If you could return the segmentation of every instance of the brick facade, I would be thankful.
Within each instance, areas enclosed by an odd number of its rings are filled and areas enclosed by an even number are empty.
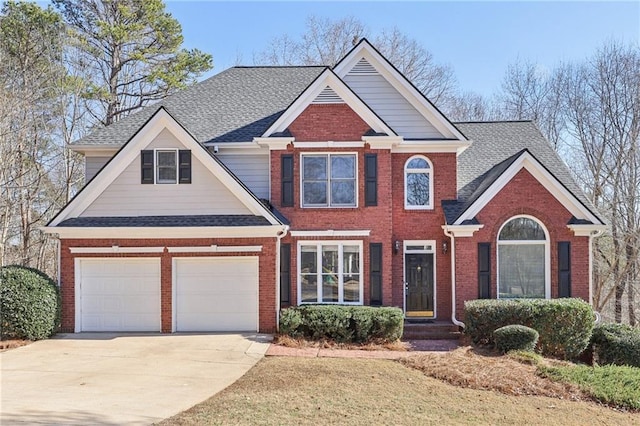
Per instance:
[[[75,326],[75,258],[160,258],[161,266],[161,332],[168,333],[172,331],[172,258],[177,257],[251,256],[259,255],[259,332],[275,332],[276,325],[276,238],[228,239],[212,239],[208,238],[196,239],[114,239],[65,239],[60,241],[61,275],[62,317],[61,332],[74,332]],[[211,245],[227,246],[250,245],[262,245],[262,251],[258,253],[251,252],[217,253],[169,253],[166,247],[212,246]],[[69,247],[111,247],[115,245],[121,247],[165,247],[164,251],[160,253],[92,253],[71,253]]]
[[[491,297],[496,299],[497,289],[497,239],[499,230],[504,223],[514,216],[521,215],[533,216],[543,223],[550,235],[551,293],[552,298],[558,297],[558,263],[557,242],[568,241],[571,245],[571,295],[589,301],[589,264],[585,260],[589,258],[589,237],[576,237],[567,225],[573,215],[525,169],[521,169],[516,175],[477,215],[477,220],[485,226],[471,237],[463,238],[456,238],[456,255],[457,311],[461,317],[464,301],[478,298],[478,263],[477,244],[483,242],[491,243]]]
[[[297,141],[360,141],[362,137],[370,128],[347,104],[311,104],[291,123],[288,129]]]

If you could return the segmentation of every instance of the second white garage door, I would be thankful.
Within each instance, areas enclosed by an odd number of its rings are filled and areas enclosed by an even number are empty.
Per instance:
[[[174,306],[175,330],[179,332],[202,331],[258,331],[258,273],[259,269],[257,257],[218,257],[216,258],[190,258],[174,259]]]

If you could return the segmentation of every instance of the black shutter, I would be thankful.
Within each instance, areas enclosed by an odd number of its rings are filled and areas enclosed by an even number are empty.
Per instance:
[[[377,154],[365,154],[365,206],[377,206]]]
[[[571,297],[571,270],[570,247],[570,242],[558,242],[558,272],[559,276],[558,278],[559,288],[558,297],[562,298],[565,297]]]
[[[478,273],[479,299],[487,299],[491,298],[490,284],[491,280],[491,243],[478,243]]]
[[[378,306],[382,305],[382,243],[370,243],[369,249],[370,253],[370,305],[374,306]]]
[[[154,150],[141,150],[141,184],[154,184]]]
[[[282,306],[282,304],[291,305],[290,297],[291,277],[290,269],[291,259],[291,244],[287,243],[282,243],[280,247],[280,302]]]
[[[179,184],[190,184],[192,181],[191,153],[190,150],[179,150]]]
[[[281,156],[281,205],[284,207],[292,207],[294,204],[294,187],[293,176],[294,172],[293,155],[288,154]]]

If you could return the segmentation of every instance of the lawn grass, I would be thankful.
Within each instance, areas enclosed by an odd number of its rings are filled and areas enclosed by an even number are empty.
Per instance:
[[[535,396],[513,396],[496,392],[457,387],[427,376],[418,370],[406,367],[395,361],[363,359],[266,357],[234,384],[206,401],[160,424],[169,425],[238,424],[242,425],[325,424],[373,425],[378,424],[413,425],[493,424],[497,425],[528,424],[558,425],[611,424],[640,425],[640,416],[631,413],[617,412],[609,408],[592,403]]]
[[[584,366],[558,366],[550,367],[540,366],[539,371],[542,376],[556,381],[575,384],[586,392],[604,403],[626,409],[640,410],[640,368],[625,366],[606,365],[594,367]]]

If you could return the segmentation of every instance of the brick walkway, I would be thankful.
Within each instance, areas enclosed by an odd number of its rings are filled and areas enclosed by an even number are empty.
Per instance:
[[[386,359],[397,359],[419,354],[422,352],[447,352],[458,347],[458,342],[455,340],[413,340],[408,342],[411,350],[405,351],[381,351],[332,349],[316,348],[292,348],[271,344],[266,353],[266,356],[278,356],[301,357],[316,358],[314,357],[347,358]]]

